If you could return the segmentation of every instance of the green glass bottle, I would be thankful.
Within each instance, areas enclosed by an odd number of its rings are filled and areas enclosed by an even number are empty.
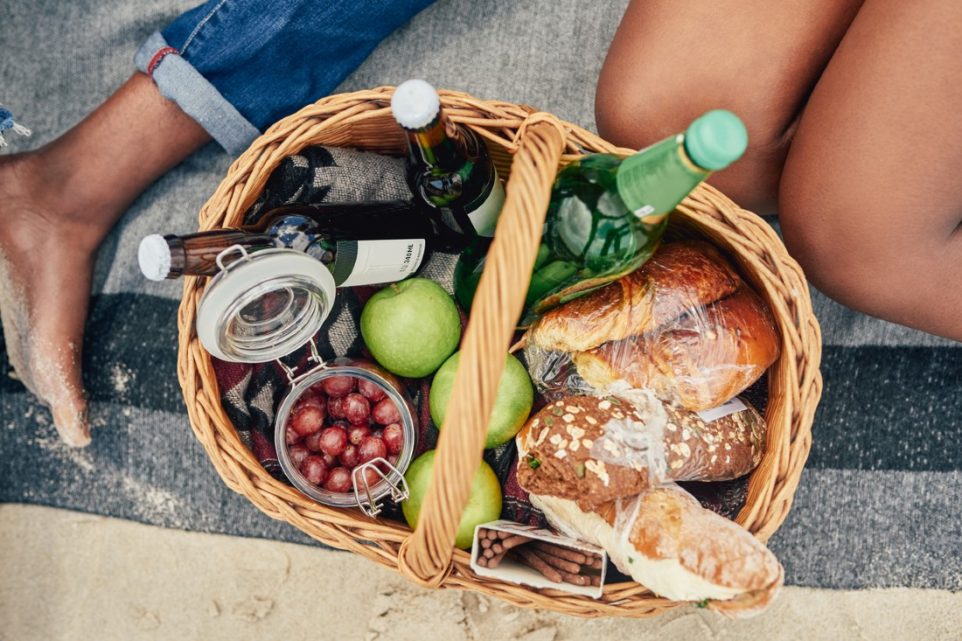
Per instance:
[[[478,245],[485,249],[489,247],[504,200],[504,190],[484,142],[471,129],[451,122],[446,116],[436,89],[424,80],[411,79],[398,86],[391,100],[392,114],[404,132],[408,143],[407,179],[416,204],[436,221],[442,250],[457,253],[469,245]]]
[[[714,171],[725,168],[743,154],[747,146],[747,131],[739,118],[729,111],[713,110],[694,120],[685,132],[668,138],[626,158],[608,154],[589,155],[561,169],[554,184],[543,230],[542,240],[530,280],[521,325],[527,325],[547,310],[601,287],[640,267],[655,251],[667,225],[667,216],[691,191]],[[482,272],[486,247],[469,247],[461,256],[455,270],[455,294],[462,307],[469,308]]]

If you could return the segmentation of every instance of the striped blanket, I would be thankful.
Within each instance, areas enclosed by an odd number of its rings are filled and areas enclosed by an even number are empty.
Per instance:
[[[142,235],[155,232],[186,233],[196,228],[196,213],[226,171],[231,160],[213,146],[199,152],[152,187],[135,204],[102,249],[97,267],[84,362],[95,432],[93,445],[82,451],[61,447],[48,416],[12,375],[4,354],[0,367],[0,448],[0,501],[43,504],[115,516],[170,527],[310,543],[299,531],[264,516],[243,498],[225,489],[190,431],[176,377],[176,314],[180,287],[175,283],[149,284],[136,268],[136,246]],[[825,393],[815,420],[813,449],[789,518],[770,544],[785,566],[788,584],[822,587],[904,586],[962,590],[962,461],[957,444],[962,438],[962,346],[857,314],[812,292],[825,335],[823,366]],[[542,107],[591,129],[593,88],[606,48],[626,2],[586,3],[575,0],[518,4],[509,0],[443,0],[383,44],[343,87],[347,90],[398,82],[419,75],[439,85]],[[71,126],[122,82],[132,69],[130,59],[139,41],[190,3],[162,0],[146,7],[128,0],[65,3],[44,0],[8,7],[1,23],[0,100],[35,132],[32,140],[10,139],[12,149],[41,145]]]

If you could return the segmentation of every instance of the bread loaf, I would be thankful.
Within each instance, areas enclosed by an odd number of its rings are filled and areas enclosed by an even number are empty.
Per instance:
[[[586,508],[637,494],[651,485],[651,480],[727,480],[743,476],[756,467],[763,455],[766,425],[762,417],[750,406],[707,423],[697,414],[647,396],[636,395],[632,403],[613,397],[570,396],[548,405],[531,418],[515,439],[519,450],[518,481],[522,487],[532,493],[567,498]]]
[[[609,342],[590,350],[571,354],[578,373],[590,386],[600,390],[609,390],[619,383],[628,387],[653,389],[661,398],[677,400],[686,409],[703,410],[718,406],[741,392],[757,380],[778,357],[780,348],[774,322],[766,305],[749,287],[743,286],[734,294],[699,310],[694,310],[662,329],[647,334]]]
[[[741,279],[716,248],[704,241],[683,241],[663,244],[643,266],[609,285],[548,312],[530,327],[524,337],[525,345],[547,350],[570,352],[589,350],[608,342],[651,331],[679,317],[689,309],[706,305],[730,295],[741,285]]]
[[[531,501],[557,529],[566,534],[603,547],[619,570],[656,594],[673,600],[690,601],[710,600],[709,607],[733,616],[754,614],[766,606],[775,597],[783,582],[783,569],[772,553],[748,532],[735,523],[701,507],[695,499],[678,487],[661,487],[644,491],[635,498],[606,504],[590,510],[582,509],[576,502],[562,498],[532,494]]]

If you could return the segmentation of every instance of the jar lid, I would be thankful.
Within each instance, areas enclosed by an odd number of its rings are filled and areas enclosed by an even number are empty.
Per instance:
[[[222,360],[249,363],[267,362],[288,355],[309,341],[319,329],[330,312],[336,292],[333,276],[321,262],[303,253],[283,248],[262,250],[249,255],[239,247],[234,247],[218,256],[218,264],[223,269],[209,282],[198,306],[196,325],[198,338],[209,353]],[[228,252],[238,251],[243,256],[225,267],[223,261]]]

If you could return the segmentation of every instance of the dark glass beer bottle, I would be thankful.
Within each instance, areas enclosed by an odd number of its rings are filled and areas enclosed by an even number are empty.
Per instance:
[[[186,235],[148,236],[141,241],[138,260],[145,277],[154,280],[176,278],[183,275],[211,276],[218,273],[217,256],[232,246],[239,246],[249,253],[271,248],[287,248],[306,253],[324,263],[331,272],[336,286],[357,286],[398,281],[418,272],[428,260],[436,242],[434,227],[426,215],[410,203],[390,201],[346,204],[330,203],[290,205],[271,210],[260,217],[256,223],[233,229],[216,230]]]
[[[504,190],[483,141],[468,128],[456,125],[445,118],[437,91],[424,80],[408,80],[397,87],[392,99],[392,113],[406,135],[408,145],[407,180],[415,199],[438,223],[442,249],[457,252],[470,245],[479,245],[486,249],[494,232],[504,199]]]

